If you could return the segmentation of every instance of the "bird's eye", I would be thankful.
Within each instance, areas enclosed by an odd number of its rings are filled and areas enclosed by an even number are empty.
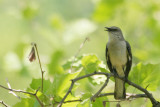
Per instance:
[[[111,29],[111,31],[117,31],[117,29]]]

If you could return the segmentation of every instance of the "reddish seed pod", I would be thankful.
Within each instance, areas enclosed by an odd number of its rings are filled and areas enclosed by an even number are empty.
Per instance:
[[[31,51],[28,57],[30,62],[33,62],[36,58],[35,51],[34,47],[32,47]]]

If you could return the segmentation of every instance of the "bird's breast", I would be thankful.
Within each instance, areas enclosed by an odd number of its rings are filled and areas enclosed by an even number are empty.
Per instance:
[[[110,58],[112,65],[113,66],[124,66],[126,64],[127,60],[126,45],[125,41],[120,41],[116,42],[109,42],[108,45],[108,50]]]

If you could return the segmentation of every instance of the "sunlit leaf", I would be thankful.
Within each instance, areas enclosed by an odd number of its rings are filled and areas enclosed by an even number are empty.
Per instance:
[[[62,97],[63,97],[68,90],[71,84],[71,80],[75,78],[76,78],[79,73],[80,72],[75,72],[77,73],[70,74],[66,73],[68,74],[54,75],[54,80],[52,85],[53,87],[53,93],[54,95],[58,95]]]
[[[89,98],[93,95],[91,94],[93,93],[87,92],[83,94],[82,95],[81,99],[84,100]]]
[[[103,101],[108,101],[108,98],[106,97],[98,97],[100,98],[96,98],[94,102],[92,102],[92,107],[103,107]],[[107,102],[105,107],[110,107],[108,102]]]
[[[84,56],[82,59],[82,64],[84,68],[86,73],[89,74],[87,73],[92,73],[98,70],[98,67],[101,62],[100,61],[97,57],[96,55],[87,55],[89,56]]]
[[[92,107],[91,104],[90,99],[91,98],[87,99],[82,102],[75,107]]]
[[[82,66],[81,63],[81,59],[84,57],[82,56],[78,57],[74,58],[76,57],[74,57],[68,60],[63,66],[64,70],[68,70],[72,68],[73,69],[76,71],[77,70]]]
[[[32,81],[30,85],[31,88],[35,90],[37,90],[40,86],[40,91],[41,89],[42,80],[40,79],[32,79]],[[49,89],[51,88],[51,84],[50,80],[43,80],[43,89],[44,87],[43,91],[45,92]]]
[[[160,68],[159,64],[144,64],[140,63],[136,65],[132,70],[129,75],[129,80],[130,80],[135,83],[138,84],[144,88],[148,87],[147,88],[147,90],[156,90],[157,88],[160,84],[160,80],[159,76],[160,74],[159,70],[160,72]]]
[[[49,70],[49,74],[53,75],[56,74],[62,74],[63,73],[63,69],[60,65],[60,60],[62,59],[63,55],[63,51],[57,51],[53,53],[51,57],[51,60],[48,66]]]
[[[21,102],[19,102],[12,107],[34,107],[34,104],[36,100],[33,98],[23,98],[22,97]]]

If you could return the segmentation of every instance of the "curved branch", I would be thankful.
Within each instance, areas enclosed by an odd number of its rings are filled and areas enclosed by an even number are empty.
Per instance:
[[[0,103],[6,107],[10,107],[2,101],[0,101]]]
[[[71,80],[72,82],[70,87],[66,94],[61,101],[57,107],[61,107],[65,100],[69,94],[70,92],[71,94],[71,91],[75,82],[84,78],[85,78],[95,75],[104,75],[108,77],[109,75],[109,77],[114,75],[110,73],[100,72],[96,72],[96,71],[93,73],[89,74],[79,77],[76,78]]]
[[[108,75],[106,80],[104,84],[99,90],[96,94],[91,97],[91,101],[95,101],[95,99],[101,92],[107,85],[109,81],[110,77],[110,75]]]
[[[153,105],[153,107],[156,107],[158,104],[160,107],[160,103],[157,101],[155,99],[152,95],[152,94],[147,91],[147,90],[136,84],[127,79],[126,81],[125,79],[125,82],[132,86],[145,93],[145,95],[149,98]],[[124,80],[124,79],[123,78],[123,80]]]

